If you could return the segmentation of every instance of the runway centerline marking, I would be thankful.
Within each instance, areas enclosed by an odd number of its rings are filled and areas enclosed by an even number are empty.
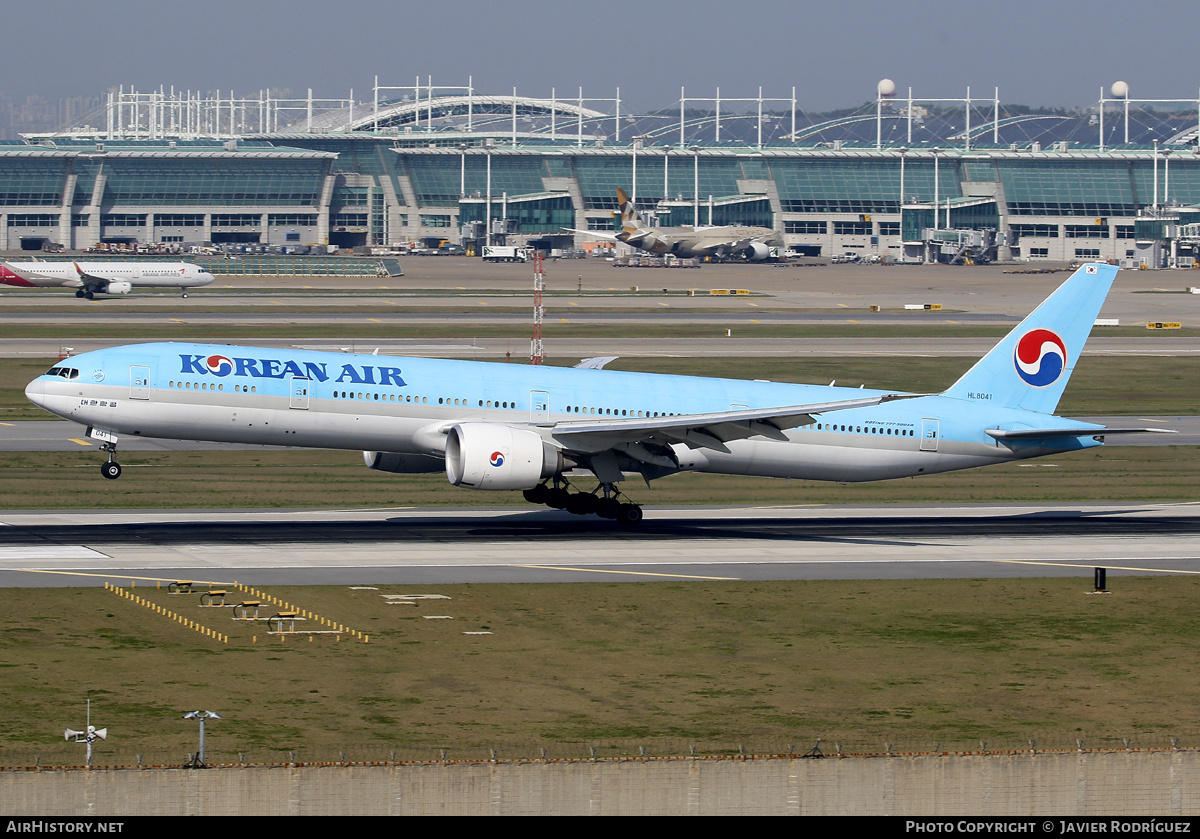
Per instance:
[[[618,574],[629,575],[691,579],[726,581],[734,581],[739,578],[678,574],[618,570],[611,570],[591,568],[568,567],[535,565],[516,565],[511,567],[539,570],[554,570],[571,571],[587,573]]]

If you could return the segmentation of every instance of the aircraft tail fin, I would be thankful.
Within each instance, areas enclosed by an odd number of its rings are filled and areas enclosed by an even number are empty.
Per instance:
[[[6,261],[0,261],[0,284],[25,287],[31,287],[34,285],[29,280]]]
[[[943,394],[948,397],[972,400],[987,400],[993,404],[1050,414],[1054,413],[1116,275],[1117,267],[1099,263],[1088,263],[1081,267],[999,343]]]
[[[648,229],[644,220],[637,211],[628,195],[622,188],[617,187],[617,195],[623,231],[628,234],[634,234],[644,232]]]

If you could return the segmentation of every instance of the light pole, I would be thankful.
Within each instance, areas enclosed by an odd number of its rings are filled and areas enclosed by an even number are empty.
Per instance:
[[[183,714],[183,719],[195,719],[199,720],[199,751],[188,766],[191,768],[205,768],[204,757],[205,733],[205,720],[210,719],[218,720],[222,718],[217,712],[205,711],[194,711]]]
[[[698,166],[699,154],[701,150],[700,146],[694,145],[690,147],[694,157],[694,209],[693,226],[698,228],[700,226],[699,219],[699,197],[698,174]]]

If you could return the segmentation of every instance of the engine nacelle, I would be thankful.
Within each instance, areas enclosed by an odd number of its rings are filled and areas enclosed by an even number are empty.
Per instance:
[[[767,260],[770,256],[770,247],[760,242],[752,242],[747,245],[743,251],[743,254],[747,260],[755,262]]]
[[[532,488],[542,480],[562,470],[562,460],[560,452],[535,432],[492,423],[465,423],[452,426],[447,435],[445,465],[447,479],[452,485],[482,490],[511,490]]]
[[[105,294],[125,295],[130,293],[132,289],[131,283],[126,281],[109,281],[105,287]]]
[[[384,472],[402,474],[440,473],[445,468],[442,458],[422,454],[387,452],[363,451],[364,464],[370,469]]]

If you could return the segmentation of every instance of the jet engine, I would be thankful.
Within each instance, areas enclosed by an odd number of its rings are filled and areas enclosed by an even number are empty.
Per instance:
[[[753,242],[748,244],[742,252],[744,257],[748,260],[754,262],[763,261],[769,258],[770,254],[770,248],[766,245],[760,242]]]
[[[105,293],[119,295],[129,294],[132,289],[131,283],[126,281],[109,281],[105,287]]]
[[[403,474],[438,473],[445,468],[442,458],[423,454],[363,451],[364,464],[370,469],[383,472]]]
[[[445,465],[447,478],[451,485],[483,490],[531,489],[543,479],[562,471],[563,461],[560,452],[535,432],[492,423],[463,423],[452,427],[447,434]]]

